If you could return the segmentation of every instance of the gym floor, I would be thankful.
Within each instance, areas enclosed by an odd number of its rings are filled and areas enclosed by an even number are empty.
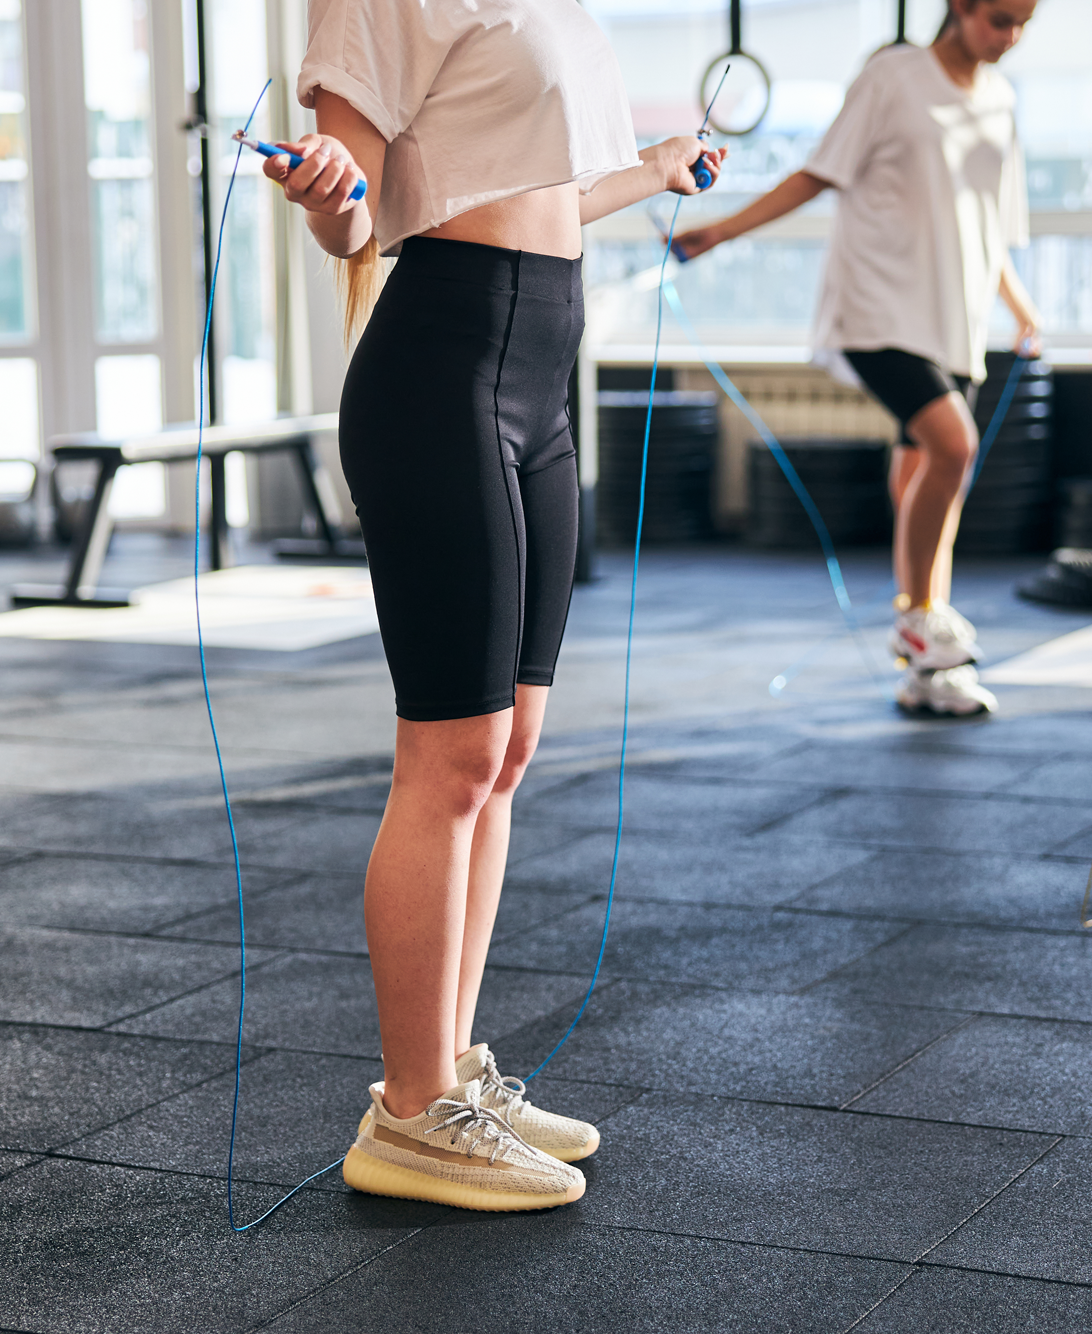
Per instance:
[[[926,722],[898,717],[845,637],[818,557],[716,548],[646,553],[639,603],[628,819],[614,923],[600,987],[580,1028],[528,1095],[601,1126],[583,1201],[547,1215],[492,1216],[356,1195],[331,1173],[245,1236],[228,1231],[225,1188],[238,974],[229,843],[192,648],[0,639],[0,917],[4,962],[0,974],[0,1328],[44,1334],[222,1331],[652,1331],[805,1334],[1064,1334],[1092,1327],[1092,937],[1077,922],[1092,846],[1092,691],[1072,686],[996,686],[1003,712],[993,720]],[[383,805],[393,738],[391,688],[376,635],[298,653],[212,650],[209,663],[245,862],[250,966],[236,1200],[247,1219],[348,1147],[381,1064],[360,909],[361,877]],[[518,801],[511,867],[481,1005],[480,1030],[509,1074],[531,1070],[568,1026],[594,965],[610,868],[628,585],[627,558],[602,556],[598,583],[578,589],[543,746]],[[994,662],[1083,627],[1089,616],[1018,602],[1012,582],[1043,561],[963,561],[956,599]],[[118,537],[103,582],[124,585],[186,573],[186,546]],[[864,601],[887,582],[884,553],[864,551],[847,560],[850,589]],[[0,559],[0,584],[50,573],[57,557]],[[867,638],[888,682],[884,600],[869,607]],[[833,633],[778,700],[768,681]]]

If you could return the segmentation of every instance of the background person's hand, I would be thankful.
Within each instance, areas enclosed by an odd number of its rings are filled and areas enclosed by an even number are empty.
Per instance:
[[[692,259],[710,250],[729,237],[725,235],[723,221],[694,228],[684,232],[676,233],[672,245],[683,251],[688,259]]]
[[[350,153],[340,141],[330,136],[307,134],[297,143],[276,142],[276,146],[306,159],[293,170],[286,155],[265,159],[262,170],[266,176],[282,185],[287,199],[300,205],[310,212],[334,215],[353,209],[358,201],[350,201],[349,196],[364,174],[356,165]]]
[[[1013,344],[1013,349],[1017,355],[1035,361],[1041,357],[1043,350],[1043,343],[1041,330],[1038,323],[1029,319],[1019,322],[1019,328]]]

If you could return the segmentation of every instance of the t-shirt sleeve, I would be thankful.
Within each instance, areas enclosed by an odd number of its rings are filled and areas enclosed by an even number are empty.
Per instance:
[[[999,209],[1001,230],[1005,245],[1011,248],[1023,248],[1029,244],[1029,208],[1025,161],[1022,147],[1014,131],[1010,152],[1003,163],[1000,188]]]
[[[451,46],[452,35],[445,23],[431,22],[425,6],[403,0],[308,0],[308,43],[297,85],[297,97],[304,107],[314,106],[314,89],[319,86],[345,99],[374,125],[389,143],[411,124],[422,105]]]
[[[847,188],[853,181],[875,146],[878,128],[882,122],[880,107],[883,77],[877,67],[881,62],[873,58],[848,90],[842,108],[803,169],[841,189]]]

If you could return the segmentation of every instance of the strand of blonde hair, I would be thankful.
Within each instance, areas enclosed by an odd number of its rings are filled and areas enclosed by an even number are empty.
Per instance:
[[[374,233],[362,248],[346,258],[335,260],[335,281],[343,309],[343,335],[347,349],[351,348],[362,331],[383,287],[386,276],[386,267],[380,257],[378,242]]]

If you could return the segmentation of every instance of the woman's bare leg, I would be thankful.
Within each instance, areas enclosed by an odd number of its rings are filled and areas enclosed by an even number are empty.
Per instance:
[[[502,768],[491,793],[478,814],[471,853],[461,965],[459,974],[454,1053],[456,1057],[469,1050],[476,1006],[506,868],[510,832],[512,799],[538,744],[549,690],[548,686],[518,685],[510,737]]]
[[[950,548],[958,528],[966,479],[977,449],[977,434],[974,421],[963,397],[955,391],[926,405],[909,421],[907,430],[922,455],[903,492],[896,520],[896,551],[902,553],[906,583],[904,587],[912,606],[921,606],[933,596],[934,574],[942,542],[947,544],[939,573],[942,584],[950,577]]]
[[[413,1117],[457,1082],[454,1066],[456,1012],[467,900],[467,884],[477,821],[501,773],[512,730],[514,709],[472,718],[429,722],[399,721],[391,792],[368,867],[365,890],[365,922],[378,1006],[385,1073],[384,1105],[396,1117]]]
[[[893,571],[899,592],[906,593],[909,581],[908,563],[905,548],[905,531],[898,523],[898,517],[904,496],[921,459],[916,448],[896,444],[892,452],[891,464],[889,472],[889,492],[896,522],[893,537]]]

